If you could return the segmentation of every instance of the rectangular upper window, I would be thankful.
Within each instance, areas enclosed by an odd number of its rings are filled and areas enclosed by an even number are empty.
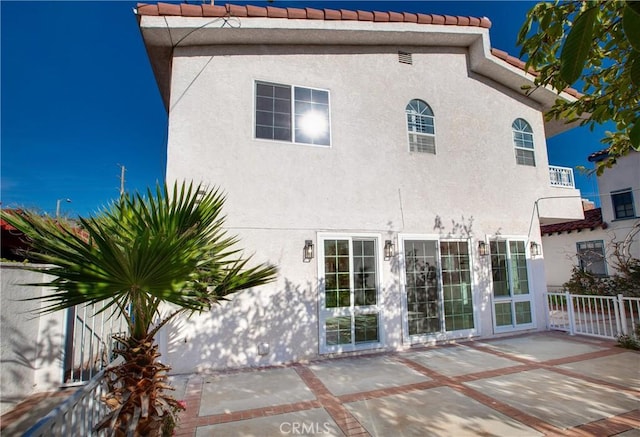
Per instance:
[[[329,92],[325,90],[261,82],[256,82],[256,103],[255,134],[256,138],[326,146],[330,144]]]
[[[614,215],[615,219],[622,219],[635,218],[634,203],[633,194],[631,189],[626,190],[614,193],[611,194]]]
[[[597,276],[607,276],[605,257],[604,243],[603,240],[596,240],[592,241],[577,242],[577,252],[580,269],[584,271],[587,271]]]

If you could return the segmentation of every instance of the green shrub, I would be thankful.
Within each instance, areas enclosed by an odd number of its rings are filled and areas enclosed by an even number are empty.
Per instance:
[[[624,348],[636,350],[640,350],[640,324],[636,324],[634,332],[635,333],[620,335],[617,337],[618,345]]]

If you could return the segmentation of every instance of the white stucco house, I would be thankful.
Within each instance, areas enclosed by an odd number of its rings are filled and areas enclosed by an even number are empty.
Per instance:
[[[222,5],[156,4],[138,5],[139,26],[169,118],[166,179],[169,183],[186,179],[222,187],[227,194],[226,225],[257,262],[268,261],[279,266],[278,282],[238,294],[209,313],[185,319],[165,329],[160,339],[163,355],[177,373],[214,368],[270,365],[331,355],[395,349],[463,338],[484,337],[545,328],[543,293],[546,287],[539,225],[584,218],[579,193],[573,186],[570,170],[549,166],[545,139],[570,127],[560,122],[545,122],[543,115],[559,94],[543,87],[526,96],[521,87],[532,84],[532,77],[523,71],[523,63],[490,46],[488,19],[404,13]],[[559,98],[575,100],[576,91],[568,89]]]
[[[599,196],[601,207],[585,211],[585,219],[581,220],[545,225],[541,229],[547,285],[549,291],[558,291],[570,278],[573,267],[578,266],[597,275],[606,276],[616,273],[616,260],[614,254],[614,245],[625,241],[640,225],[640,153],[632,150],[628,155],[618,159],[616,164],[597,177]],[[628,255],[640,259],[640,239],[637,235],[630,240]],[[589,155],[588,160],[594,163],[607,158],[607,149]]]

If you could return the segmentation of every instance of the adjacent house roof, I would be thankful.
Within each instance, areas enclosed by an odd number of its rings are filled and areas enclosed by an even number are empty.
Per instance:
[[[597,162],[607,158],[609,152],[608,148],[596,152],[591,154],[587,157],[590,162]]]
[[[607,229],[608,225],[602,219],[602,212],[601,208],[597,208],[584,211],[585,219],[541,226],[541,231],[542,235],[551,235],[554,233],[558,233],[576,231],[587,229],[593,230],[597,228]]]
[[[246,5],[174,4],[163,3],[151,4],[139,3],[135,11],[148,53],[167,111],[169,107],[172,59],[176,48],[189,46],[296,45],[320,46],[327,45],[398,47],[409,50],[413,47],[460,47],[469,50],[469,70],[488,78],[538,103],[545,113],[559,97],[573,102],[580,94],[574,89],[565,89],[559,94],[549,87],[532,87],[536,72],[525,71],[523,62],[503,51],[491,49],[488,30],[492,22],[486,17],[458,16],[401,12],[384,12],[340,9],[288,8]],[[571,128],[576,124],[566,125],[563,120],[550,120],[545,123],[546,136],[550,137]],[[523,90],[523,86],[529,86],[529,91]]]

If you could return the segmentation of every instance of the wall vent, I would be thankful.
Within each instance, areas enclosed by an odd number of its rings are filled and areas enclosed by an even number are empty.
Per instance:
[[[400,51],[398,51],[398,59],[400,63],[402,63],[412,65],[412,54],[408,52]]]

